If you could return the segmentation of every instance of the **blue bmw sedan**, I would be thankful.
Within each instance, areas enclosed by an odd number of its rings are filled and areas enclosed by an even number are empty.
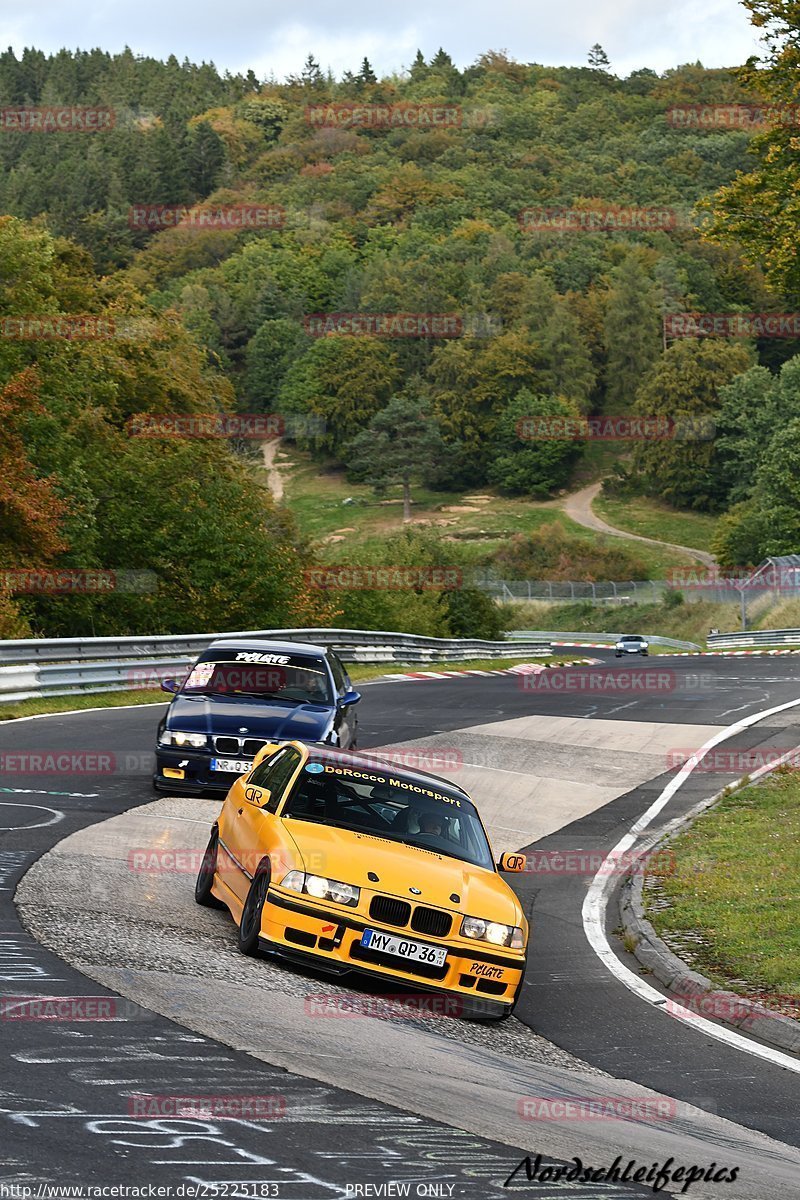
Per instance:
[[[211,644],[197,659],[184,680],[166,679],[161,688],[175,695],[157,731],[155,790],[197,794],[207,791],[227,792],[235,779],[249,770],[256,754],[267,741],[298,740],[352,749],[357,745],[356,705],[361,697],[351,684],[345,668],[331,648],[311,644],[273,641],[221,639]]]

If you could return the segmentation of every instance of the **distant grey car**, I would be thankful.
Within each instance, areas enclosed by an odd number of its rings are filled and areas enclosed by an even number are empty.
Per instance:
[[[647,656],[649,652],[649,644],[645,638],[640,635],[622,635],[616,643],[615,648],[615,656],[618,657],[629,654],[637,654]]]

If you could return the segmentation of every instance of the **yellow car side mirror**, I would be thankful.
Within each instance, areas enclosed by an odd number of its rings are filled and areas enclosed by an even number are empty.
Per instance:
[[[524,854],[514,853],[505,853],[501,855],[497,865],[498,870],[502,872],[515,873],[525,872],[527,864],[527,859]]]
[[[245,800],[258,807],[266,807],[271,799],[271,793],[269,789],[250,786],[245,789]]]

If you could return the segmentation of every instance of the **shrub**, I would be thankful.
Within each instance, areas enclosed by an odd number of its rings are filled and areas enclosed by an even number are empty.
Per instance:
[[[511,579],[540,579],[594,582],[604,580],[645,580],[648,576],[648,569],[645,563],[626,548],[613,542],[591,541],[568,534],[558,521],[552,521],[531,534],[517,534],[494,555],[493,564],[499,576]]]

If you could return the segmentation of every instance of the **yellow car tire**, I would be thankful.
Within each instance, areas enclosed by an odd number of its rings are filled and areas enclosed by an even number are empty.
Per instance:
[[[218,829],[216,825],[212,828],[211,836],[200,866],[195,887],[195,900],[199,905],[211,908],[222,909],[226,907],[212,892],[212,888],[216,869],[218,848]]]
[[[258,956],[262,912],[265,904],[271,876],[270,863],[267,859],[258,868],[253,878],[243,907],[238,934],[238,945],[241,952],[251,957]]]

